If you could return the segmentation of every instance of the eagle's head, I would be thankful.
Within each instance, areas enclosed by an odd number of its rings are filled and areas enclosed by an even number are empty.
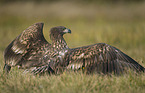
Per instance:
[[[71,30],[63,26],[59,26],[51,28],[50,33],[50,37],[51,39],[55,39],[63,37],[63,35],[67,33],[71,33]]]

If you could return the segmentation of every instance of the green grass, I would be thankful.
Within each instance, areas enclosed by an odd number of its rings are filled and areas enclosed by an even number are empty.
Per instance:
[[[46,75],[44,76],[34,76],[30,74],[24,74],[20,73],[23,71],[15,71],[6,76],[2,74],[1,77],[0,83],[1,85],[1,93],[24,93],[28,92],[33,93],[31,92],[42,93],[40,92],[46,93],[50,92],[51,93],[59,93],[57,92],[66,93],[85,93],[92,92],[96,93],[97,92],[101,93],[103,92],[116,93],[120,92],[121,93],[136,93],[141,92],[139,93],[144,93],[145,89],[145,76],[143,75],[141,75],[137,76],[132,74],[123,76],[118,76],[120,77],[115,76],[111,76],[91,75],[87,75],[80,73],[64,73],[58,76],[53,75],[51,76]]]
[[[54,2],[52,3],[43,3],[39,4],[31,3],[13,3],[2,5],[0,7],[0,68],[0,93],[25,93],[29,92],[30,93],[49,93],[47,92],[54,93],[69,93],[67,92],[78,93],[91,92],[95,93],[97,92],[102,93],[106,92],[113,93],[121,92],[122,93],[145,93],[145,74],[137,75],[132,74],[121,76],[104,76],[95,74],[91,75],[86,75],[82,73],[65,72],[61,75],[55,75],[47,76],[49,75],[40,76],[36,76],[29,74],[23,74],[23,70],[19,70],[13,67],[9,75],[3,74],[4,59],[3,58],[3,52],[7,45],[24,30],[31,25],[37,22],[45,22],[44,29],[44,34],[47,40],[51,42],[49,38],[49,29],[54,26],[63,25],[72,30],[72,34],[65,35],[65,38],[70,48],[88,45],[96,43],[103,42],[109,44],[118,48],[133,58],[139,63],[145,67],[145,15],[144,9],[145,3],[131,4],[119,4],[115,5],[109,4],[101,4],[103,5],[95,4],[83,4],[71,2]]]

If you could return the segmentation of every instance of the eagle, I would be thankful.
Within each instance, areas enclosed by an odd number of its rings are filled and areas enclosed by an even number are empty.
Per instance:
[[[51,62],[45,67],[40,67],[37,69],[35,69],[31,72],[38,73],[42,70],[49,66],[54,72],[54,73],[58,73],[59,71],[63,72],[65,70],[71,70],[76,71],[81,70],[86,73],[90,73],[109,74],[114,74],[118,75],[126,73],[129,71],[137,72],[144,72],[145,70],[145,68],[142,66],[137,62],[126,54],[124,53],[120,50],[115,47],[112,46],[105,43],[98,43],[91,45],[75,48],[69,48],[64,38],[63,39],[64,32],[63,34],[61,30],[52,30],[50,34],[50,37],[52,41],[52,46],[57,48],[60,49],[58,54],[55,59],[57,59],[56,60]],[[60,28],[64,28],[62,25]],[[71,33],[71,31],[66,32],[69,33]],[[56,29],[55,27],[54,29]],[[57,62],[55,61],[57,60]]]
[[[7,47],[4,52],[4,59],[5,63],[4,68],[4,70],[7,74],[10,70],[12,66],[13,67],[18,66],[19,69],[26,69],[25,71],[31,72],[31,70],[38,69],[43,67],[43,72],[45,71],[49,72],[47,71],[51,72],[51,68],[48,67],[49,63],[56,62],[57,62],[57,56],[66,49],[69,47],[65,47],[66,42],[63,43],[63,41],[55,42],[52,36],[58,35],[53,33],[52,33],[51,32],[50,37],[52,40],[52,44],[51,44],[44,38],[43,31],[43,27],[44,23],[36,23],[34,24],[30,26],[25,30],[10,43]],[[68,34],[70,30],[64,27],[59,26],[51,29],[50,32],[52,31],[53,32],[53,30],[59,32],[66,33],[68,32]],[[64,44],[63,45],[61,49],[61,46],[58,47],[59,43]],[[43,73],[39,70],[39,73]],[[60,34],[62,33],[58,33]]]
[[[75,71],[82,70],[87,73],[93,73],[93,72],[106,74],[110,73],[119,74],[126,72],[131,69],[132,70],[138,72],[144,72],[145,68],[138,63],[133,59],[118,49],[105,43],[99,43],[87,46],[80,47],[76,48],[69,48],[64,38],[63,39],[63,35],[67,33],[71,33],[71,30],[63,26],[59,26],[51,28],[50,31],[50,38],[52,41],[51,45],[44,37],[43,32],[43,23],[36,23],[29,27],[25,30],[8,45],[4,52],[4,58],[5,62],[4,69],[6,72],[10,72],[11,67],[18,66],[18,67],[35,74],[39,74],[47,72],[48,73],[54,73],[56,74],[64,71],[65,70],[71,70]]]

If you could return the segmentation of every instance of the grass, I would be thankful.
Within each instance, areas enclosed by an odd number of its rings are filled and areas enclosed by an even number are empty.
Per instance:
[[[12,73],[11,72],[8,76],[2,75],[1,74],[1,78],[2,80],[0,81],[1,85],[1,93],[5,92],[6,93],[21,93],[31,92],[37,93],[41,92],[46,93],[50,92],[51,93],[59,92],[64,93],[82,93],[95,92],[93,93],[100,92],[98,93],[105,92],[114,93],[118,92],[125,93],[125,92],[130,93],[135,93],[139,92],[142,93],[145,91],[144,86],[145,88],[145,82],[142,81],[145,81],[145,76],[143,75],[138,76],[130,74],[131,75],[119,76],[120,77],[115,76],[109,77],[111,76],[90,75],[86,75],[81,73],[63,73],[62,75],[56,76],[54,75],[50,76],[44,75],[46,76],[34,76],[30,74],[25,74],[19,73],[22,71],[16,71]]]
[[[144,9],[145,3],[131,4],[119,4],[115,5],[109,4],[91,4],[68,2],[53,2],[48,4],[46,3],[34,4],[36,3],[13,3],[2,5],[0,7],[0,41],[1,39],[0,46],[0,93],[24,93],[28,92],[33,93],[40,93],[38,92],[46,93],[50,92],[51,93],[58,93],[56,92],[65,93],[71,92],[74,93],[84,93],[89,92],[94,93],[95,92],[101,93],[105,92],[114,93],[120,92],[127,93],[145,93],[145,74],[137,75],[132,74],[121,76],[104,76],[95,74],[91,75],[86,75],[82,73],[65,72],[61,75],[55,75],[47,76],[49,75],[39,76],[34,76],[29,73],[27,74],[22,74],[23,70],[19,70],[16,68],[12,69],[9,75],[3,74],[3,64],[4,66],[3,57],[3,52],[4,50],[10,42],[24,30],[29,26],[37,22],[45,22],[44,29],[44,34],[47,40],[51,42],[49,38],[49,29],[54,26],[63,25],[72,30],[72,34],[64,35],[69,47],[77,47],[102,42],[109,44],[118,48],[133,58],[138,62],[145,67],[145,53],[144,49],[145,45],[145,14]]]

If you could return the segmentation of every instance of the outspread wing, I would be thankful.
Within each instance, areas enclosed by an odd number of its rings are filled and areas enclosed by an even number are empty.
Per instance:
[[[123,73],[130,69],[133,70],[138,71],[136,72],[144,71],[144,67],[143,67],[130,57],[122,52],[116,48],[111,46],[104,43],[99,43],[92,45],[83,47],[71,49],[66,56],[65,61],[66,59],[67,65],[68,63],[67,69],[73,69],[75,70],[82,69],[88,73],[96,72],[100,73],[104,73],[104,74],[108,73],[112,73],[117,74]]]
[[[15,66],[18,65],[22,68],[28,68],[34,66],[42,65],[46,63],[42,62],[41,63],[41,59],[46,50],[49,49],[50,44],[46,41],[43,35],[43,23],[36,23],[32,25],[25,30],[9,44],[7,48],[5,49],[4,54],[5,64],[4,68],[6,71],[10,70],[11,66]]]

